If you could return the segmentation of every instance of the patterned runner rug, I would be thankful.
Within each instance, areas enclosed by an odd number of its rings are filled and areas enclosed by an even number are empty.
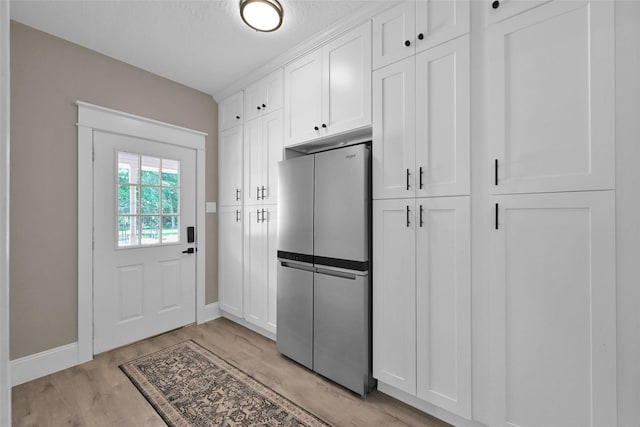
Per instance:
[[[325,427],[329,425],[310,413],[211,352],[192,341],[187,341],[121,365],[121,369],[129,378],[162,417],[169,426],[179,427],[230,426],[320,426]]]

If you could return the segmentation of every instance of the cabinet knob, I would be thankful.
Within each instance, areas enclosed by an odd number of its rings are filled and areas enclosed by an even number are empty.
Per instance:
[[[492,7],[493,9],[497,9],[500,5],[500,1],[496,0],[494,2],[493,0]]]
[[[418,39],[421,40],[425,39],[424,38],[424,34],[423,33],[419,33],[418,35]]]
[[[240,118],[239,114],[238,116],[237,114],[236,119],[239,120]]]
[[[321,128],[327,128],[327,125],[323,123],[321,126],[323,127]]]
[[[318,126],[314,126],[314,130],[317,131],[319,130],[319,127]]]
[[[261,110],[261,107],[259,106],[257,106],[257,110]]]
[[[404,42],[405,46],[409,47],[411,44],[412,43],[408,40],[407,40]]]
[[[266,106],[263,102],[262,107],[265,108],[266,108]]]

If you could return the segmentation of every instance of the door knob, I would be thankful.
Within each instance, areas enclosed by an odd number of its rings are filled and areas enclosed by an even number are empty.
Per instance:
[[[181,252],[184,254],[193,254],[195,252],[195,248],[191,247],[186,250]]]

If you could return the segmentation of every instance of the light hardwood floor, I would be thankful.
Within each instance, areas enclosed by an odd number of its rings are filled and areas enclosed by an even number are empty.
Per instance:
[[[13,426],[93,426],[165,426],[164,422],[117,366],[123,363],[188,339],[192,339],[235,365],[296,403],[335,426],[410,426],[447,427],[445,423],[418,411],[377,391],[370,394],[364,399],[298,365],[278,353],[274,342],[228,320],[221,318],[202,325],[193,325],[98,355],[90,362],[30,382],[13,388]]]

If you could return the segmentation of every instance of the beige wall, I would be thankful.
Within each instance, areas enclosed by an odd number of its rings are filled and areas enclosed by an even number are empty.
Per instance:
[[[11,224],[11,289],[11,360],[77,341],[77,128],[77,108],[74,103],[79,100],[208,133],[206,141],[206,201],[217,201],[217,105],[211,96],[18,23],[11,22]],[[207,234],[206,303],[217,301],[217,222],[215,214],[207,214]]]

